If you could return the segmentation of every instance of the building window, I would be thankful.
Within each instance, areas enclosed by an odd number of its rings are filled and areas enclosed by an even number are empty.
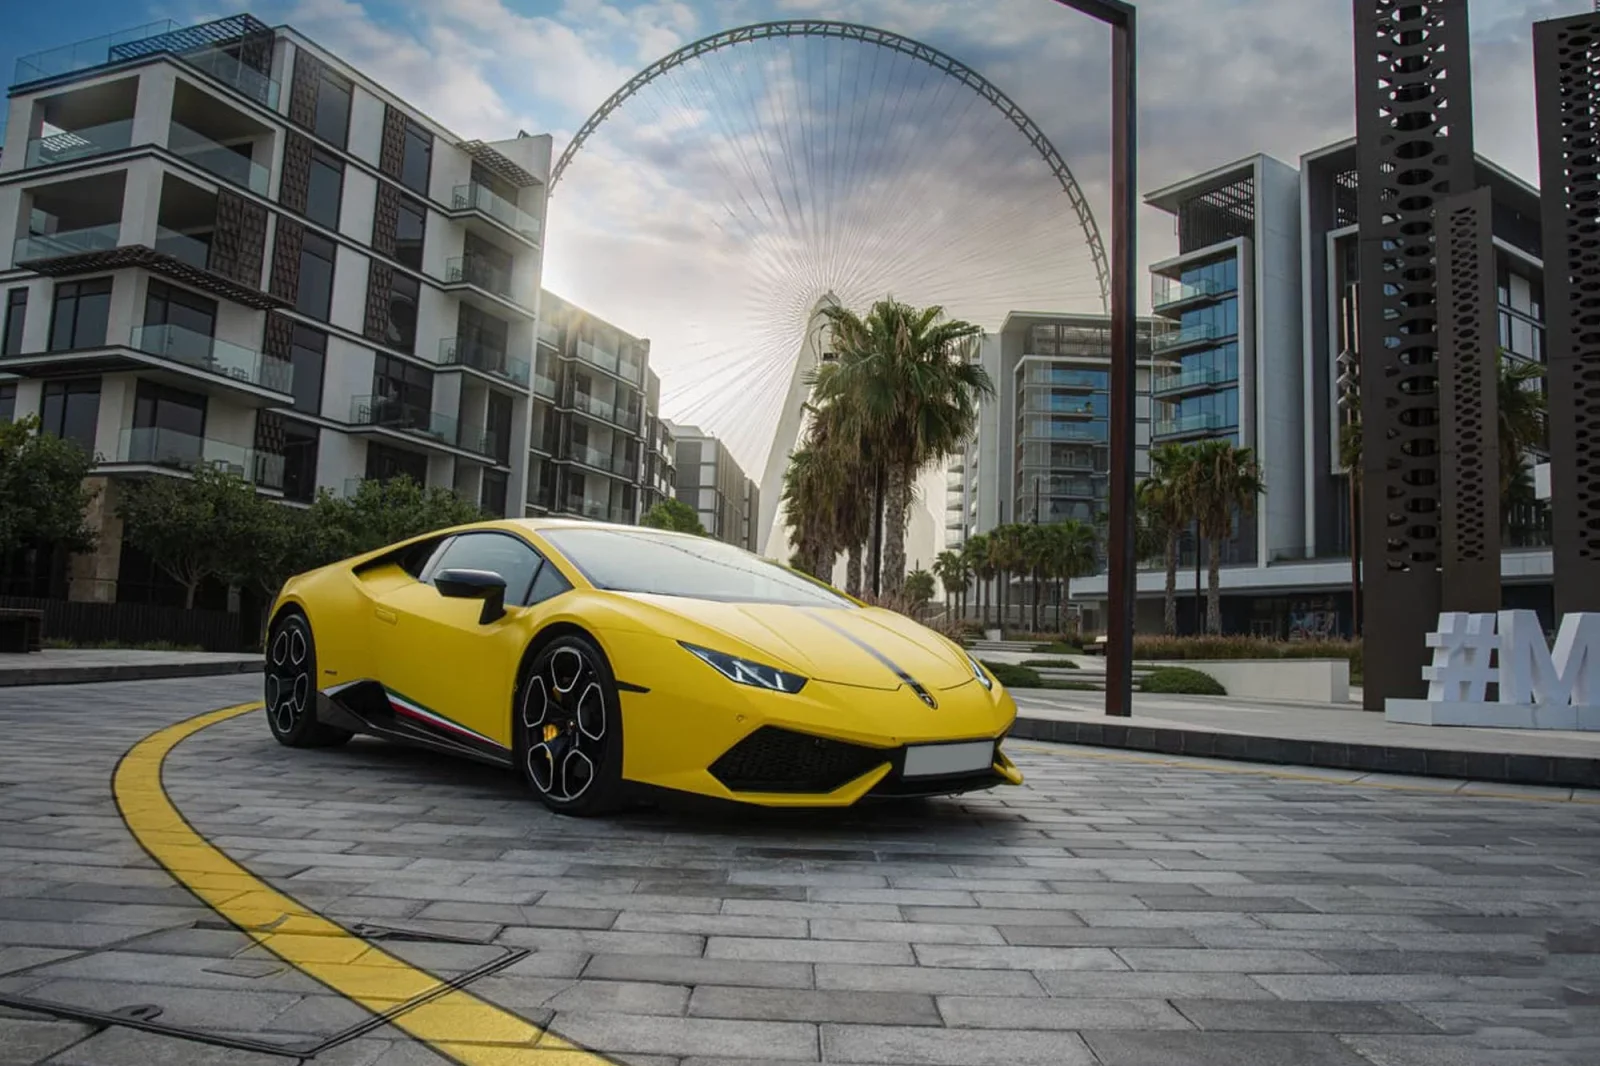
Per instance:
[[[315,110],[314,131],[318,137],[342,149],[346,148],[351,106],[352,89],[349,83],[327,71],[323,71],[318,87]]]
[[[44,384],[41,415],[41,431],[79,443],[87,451],[93,453],[95,448],[100,390],[99,379],[67,381],[48,381]]]
[[[343,164],[330,154],[319,149],[313,151],[310,165],[305,213],[309,218],[327,228],[336,230],[339,222],[342,193]]]
[[[394,449],[369,441],[367,450],[366,479],[384,482],[404,475],[420,485],[427,485],[427,458],[420,454]]]
[[[512,426],[512,401],[510,396],[496,392],[491,392],[488,397],[487,412],[487,430],[491,437],[490,445],[496,461],[502,464],[509,464],[510,441]],[[503,507],[495,513],[503,513]]]
[[[101,346],[106,343],[112,278],[100,278],[87,281],[61,283],[56,286],[52,322],[50,351],[60,351]]]
[[[406,125],[400,181],[403,185],[426,196],[429,190],[432,138],[426,130],[408,119]]]
[[[283,489],[286,499],[308,502],[315,498],[317,489],[316,472],[318,457],[319,432],[315,427],[307,426],[285,420],[283,430],[284,482]]]
[[[335,255],[335,246],[332,241],[318,234],[305,232],[302,245],[296,307],[300,312],[323,321],[328,320],[331,308]]]
[[[395,357],[379,353],[375,356],[373,394],[393,405],[398,405],[410,412],[419,413],[425,417],[431,410],[432,374],[427,370]]]
[[[410,275],[394,272],[390,286],[385,343],[394,348],[408,352],[415,351],[420,283]]]
[[[7,294],[3,338],[0,338],[0,356],[20,354],[22,347],[28,292],[27,288],[13,288]]]
[[[175,330],[210,338],[214,336],[218,304],[214,301],[152,279],[148,284],[144,325],[150,327],[174,326]],[[182,352],[181,340],[175,350]]]
[[[507,475],[502,472],[486,470],[483,474],[482,490],[480,500],[480,507],[487,514],[497,517],[506,515]]]
[[[326,355],[327,335],[319,330],[297,323],[293,328],[289,355],[293,373],[292,385],[295,409],[314,414],[320,413]]]
[[[177,434],[194,439],[196,446],[204,434],[206,411],[205,396],[165,386],[142,379],[137,382],[133,425],[134,429],[154,429],[164,434]]]
[[[421,271],[427,212],[424,206],[406,198],[401,198],[398,207],[394,257],[397,261],[416,270]]]
[[[8,423],[15,420],[15,410],[17,391],[17,386],[15,382],[0,382],[0,423]]]

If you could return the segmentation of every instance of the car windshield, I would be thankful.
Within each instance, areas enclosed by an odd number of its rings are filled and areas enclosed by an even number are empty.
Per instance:
[[[542,529],[544,538],[571,561],[596,588],[614,591],[732,601],[807,606],[849,607],[851,602],[821,585],[751,553],[711,538],[638,529],[592,528]]]

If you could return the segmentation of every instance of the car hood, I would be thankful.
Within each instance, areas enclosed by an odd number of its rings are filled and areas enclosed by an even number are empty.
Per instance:
[[[631,593],[625,596],[712,629],[765,655],[772,664],[820,681],[884,690],[895,690],[909,679],[928,689],[949,689],[975,679],[965,655],[943,638],[898,613],[875,608],[827,608],[710,600]],[[736,654],[737,648],[714,648]]]

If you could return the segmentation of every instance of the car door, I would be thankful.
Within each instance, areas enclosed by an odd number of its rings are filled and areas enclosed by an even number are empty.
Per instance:
[[[526,615],[539,609],[533,600],[550,598],[549,577],[560,576],[526,540],[511,532],[479,531],[456,535],[439,547],[418,580],[392,590],[376,602],[377,653],[394,710],[430,731],[480,750],[484,743],[507,750],[511,743],[509,712],[517,668],[526,642],[534,627]],[[506,580],[505,615],[487,622],[482,622],[483,600],[444,596],[435,585],[439,574],[452,570],[489,571]],[[539,580],[542,570],[550,571],[545,580]]]

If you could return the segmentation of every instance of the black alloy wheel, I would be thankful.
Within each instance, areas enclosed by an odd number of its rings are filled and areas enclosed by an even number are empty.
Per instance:
[[[321,723],[316,716],[317,674],[315,646],[309,624],[303,615],[291,612],[283,615],[271,629],[266,648],[264,703],[269,726],[275,739],[286,746],[303,748],[334,746],[348,741],[352,734],[348,731]]]
[[[551,811],[573,815],[595,815],[613,810],[622,803],[622,720],[616,683],[603,653],[589,639],[575,634],[560,636],[543,648],[524,668],[514,706],[514,754],[520,773]]]

